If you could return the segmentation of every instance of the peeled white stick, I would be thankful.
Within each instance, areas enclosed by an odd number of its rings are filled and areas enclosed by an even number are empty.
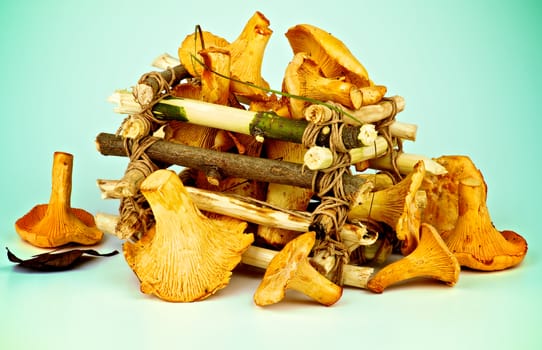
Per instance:
[[[409,174],[414,168],[415,164],[422,160],[424,161],[426,172],[435,175],[443,175],[447,173],[447,170],[437,162],[423,155],[404,153],[400,153],[397,155],[396,164],[398,169],[401,174]],[[369,160],[370,168],[381,170],[393,170],[392,159],[390,154],[374,159]]]
[[[372,276],[374,269],[370,267],[366,267],[351,265],[343,265],[343,284],[348,286],[366,289],[368,280]],[[255,246],[251,246],[242,254],[242,263],[264,269],[266,269],[272,259],[278,252],[273,250],[263,248]],[[99,213],[95,215],[96,227],[103,232],[110,234],[114,234],[116,225],[118,220],[118,216],[109,214]]]
[[[186,189],[196,206],[201,210],[220,214],[261,225],[280,228],[300,232],[306,232],[310,230],[311,218],[311,214],[306,212],[292,212],[258,206],[247,201],[224,194],[188,186],[185,186]],[[346,223],[341,232],[341,238],[345,241],[355,242],[360,245],[371,245],[376,241],[377,236],[369,233],[363,225]],[[118,198],[118,194],[112,190],[116,187],[116,180],[98,180],[98,186],[102,193],[102,198]],[[95,215],[98,216],[103,224],[113,221],[116,223],[117,217],[100,213]],[[114,226],[110,226],[109,232],[115,232]]]
[[[178,59],[167,53],[163,53],[154,59],[151,65],[156,68],[163,70],[179,65],[180,63],[179,59]]]
[[[384,137],[378,136],[371,145],[366,146],[349,150],[350,157],[352,164],[379,157],[385,154],[388,148],[387,142]],[[330,167],[333,163],[333,154],[330,149],[326,147],[314,146],[307,150],[304,156],[304,165],[311,170],[321,170]]]
[[[414,141],[416,140],[417,129],[417,125],[408,123],[401,122],[396,120],[389,127],[389,131],[392,136],[405,140]]]

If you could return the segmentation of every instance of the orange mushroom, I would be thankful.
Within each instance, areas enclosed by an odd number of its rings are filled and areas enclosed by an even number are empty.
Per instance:
[[[363,221],[369,218],[381,222],[385,223],[395,230],[398,239],[403,241],[402,248],[403,254],[408,254],[414,249],[417,243],[419,228],[421,221],[421,209],[418,200],[418,191],[425,175],[425,168],[423,162],[418,162],[411,173],[398,183],[383,190],[368,193],[360,192],[360,198],[356,198],[347,217],[352,221]]]
[[[363,87],[372,85],[367,72],[365,68],[351,52],[344,43],[329,33],[317,27],[307,24],[299,24],[289,29],[285,34],[295,54],[302,52],[308,53],[315,62],[319,65],[320,69],[325,77],[335,79],[340,79],[344,77],[346,81],[351,83],[359,87]]]
[[[269,89],[269,84],[261,75],[261,70],[265,49],[273,31],[269,28],[270,22],[261,12],[255,12],[246,24],[239,36],[227,48],[231,54],[231,76],[234,80],[231,81],[231,91],[244,102],[267,100],[270,97],[265,89]],[[263,89],[258,88],[245,84],[249,83]]]
[[[178,54],[180,62],[187,70],[192,77],[200,77],[204,67],[193,58],[196,57],[200,62],[204,60],[199,51],[203,49],[219,48],[223,48],[230,44],[227,40],[208,31],[197,31],[185,37],[185,38],[178,48]]]
[[[456,258],[450,251],[434,227],[423,222],[420,229],[420,240],[415,250],[408,255],[384,267],[374,275],[369,281],[367,285],[368,289],[376,293],[381,293],[389,286],[397,283],[415,278],[429,278],[438,280],[452,286],[458,281],[460,272],[460,266]]]
[[[427,198],[427,204],[423,214],[423,221],[431,224],[442,234],[454,228],[458,217],[458,189],[460,181],[467,178],[475,178],[482,182],[484,191],[487,192],[487,188],[482,173],[468,156],[460,155],[446,155],[435,159],[435,161],[446,169],[446,173],[439,175],[427,175],[424,180],[421,187],[426,192]]]
[[[526,240],[518,234],[512,231],[505,231],[499,232],[493,225],[486,204],[486,192],[484,183],[476,178],[468,178],[460,181],[458,189],[458,218],[454,228],[449,231],[442,233],[442,237],[461,265],[467,267],[478,270],[489,271],[503,270],[518,265],[524,258],[528,249]]]
[[[331,101],[339,103],[349,108],[357,109],[361,107],[362,103],[362,93],[354,84],[335,79],[326,78],[320,75],[319,68],[312,58],[305,52],[301,52],[294,55],[294,57],[287,67],[284,75],[283,86],[284,91],[290,94],[323,101]],[[290,100],[290,113],[294,119],[299,119],[303,118],[303,109],[311,103],[305,100],[291,97]]]
[[[264,306],[277,303],[283,299],[287,289],[297,290],[324,305],[329,306],[338,301],[342,295],[342,288],[330,281],[319,273],[309,262],[308,257],[315,243],[315,232],[307,232],[290,241],[278,254],[274,256],[268,266],[262,281],[254,294],[254,300],[257,305]]]
[[[161,169],[151,174],[142,182],[141,191],[151,206],[156,222],[154,228],[149,231],[136,243],[125,242],[123,247],[126,260],[141,282],[141,292],[148,294],[153,294],[166,301],[187,302],[202,300],[217,292],[228,284],[234,267],[241,261],[241,255],[253,241],[253,235],[244,233],[247,223],[234,220],[217,222],[204,216],[195,206],[178,176],[172,171]]]
[[[96,228],[93,215],[84,210],[71,207],[72,174],[73,164],[73,155],[62,152],[54,152],[52,175],[52,189],[49,203],[37,205],[28,213],[16,221],[14,230],[25,240],[35,246],[45,248],[52,248],[61,246],[71,242],[87,245],[92,245],[100,242],[104,234]]]

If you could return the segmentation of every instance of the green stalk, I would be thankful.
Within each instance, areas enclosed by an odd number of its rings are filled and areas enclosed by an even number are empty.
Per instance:
[[[295,120],[278,116],[273,112],[256,112],[184,98],[166,97],[153,106],[152,111],[155,118],[165,121],[175,120],[254,136],[260,141],[267,138],[302,144],[303,134],[309,123],[305,120]],[[137,114],[141,112],[139,105],[135,102],[131,93],[125,90],[120,90],[110,97],[110,101],[118,104],[117,113],[126,114]],[[362,126],[354,126],[348,125],[343,128],[343,141],[346,147],[350,149],[364,146],[359,137]],[[327,145],[330,135],[322,133],[317,140],[318,145]]]

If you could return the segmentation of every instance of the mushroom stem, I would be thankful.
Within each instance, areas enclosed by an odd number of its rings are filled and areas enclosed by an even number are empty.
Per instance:
[[[334,304],[337,300],[337,294],[342,294],[342,289],[322,275],[312,266],[308,260],[302,260],[298,265],[296,278],[291,279],[289,283],[289,288],[299,291],[320,303],[327,306]]]
[[[51,208],[55,207],[58,210],[67,212],[71,205],[72,178],[73,162],[73,155],[61,152],[55,152],[54,155],[52,171],[52,189],[49,203]]]

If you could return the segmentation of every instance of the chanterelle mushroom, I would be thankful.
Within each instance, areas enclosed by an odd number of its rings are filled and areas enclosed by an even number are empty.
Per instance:
[[[273,304],[279,302],[284,298],[286,289],[290,288],[298,291],[308,296],[324,305],[329,306],[339,300],[342,295],[342,288],[330,281],[319,273],[309,262],[308,257],[315,243],[315,232],[308,232],[299,236],[287,243],[284,247],[271,261],[266,271],[262,281],[254,295],[254,300],[257,305],[262,306]]]
[[[356,198],[348,215],[350,220],[354,221],[358,220],[362,221],[369,218],[377,221],[386,223],[396,231],[397,238],[402,241],[402,251],[405,255],[411,252],[415,248],[418,238],[419,227],[421,220],[421,210],[417,203],[417,194],[425,174],[424,162],[420,161],[416,165],[411,173],[397,184],[376,192],[371,192],[368,196],[364,193],[360,193],[361,198]]]
[[[493,225],[486,204],[486,192],[484,183],[476,178],[468,178],[459,182],[458,193],[458,217],[455,227],[450,231],[442,233],[442,237],[461,265],[467,267],[478,270],[491,271],[502,270],[520,264],[527,252],[527,243],[523,237],[512,231],[505,231],[499,232]]]
[[[363,87],[371,85],[366,69],[357,59],[344,44],[344,43],[329,33],[317,27],[307,24],[299,24],[289,29],[285,34],[291,46],[294,53],[304,52],[308,53],[311,57],[319,66],[324,76],[328,78],[340,78],[345,77],[347,82],[350,82],[359,87]]]
[[[231,91],[239,98],[245,98],[251,101],[267,100],[269,97],[266,91],[243,83],[246,82],[265,89],[269,89],[269,84],[261,75],[261,70],[265,49],[273,31],[269,28],[270,22],[261,12],[255,12],[246,24],[239,36],[227,48],[231,54],[231,77],[235,79],[231,81]]]
[[[423,212],[423,221],[431,224],[442,234],[454,228],[458,217],[458,189],[460,181],[467,178],[475,178],[479,180],[483,183],[484,192],[488,192],[482,173],[468,156],[462,155],[444,155],[434,160],[446,169],[447,173],[440,175],[429,175],[425,177],[421,187],[426,192],[427,198],[427,205]]]
[[[362,104],[362,94],[358,87],[354,84],[335,79],[327,78],[320,75],[319,68],[312,58],[306,52],[301,52],[294,55],[285,72],[283,83],[283,89],[290,94],[323,101],[331,101],[339,103],[349,108],[356,109],[360,108]],[[303,116],[303,109],[311,103],[305,100],[293,98],[290,98],[290,112],[294,119],[301,119]]]
[[[76,208],[71,208],[71,200],[73,155],[62,152],[54,152],[52,178],[52,189],[49,203],[37,205],[28,213],[16,221],[15,226],[16,231],[23,239],[36,246],[44,248],[58,247],[71,242],[87,245],[97,244],[102,238],[104,234],[96,227],[93,215],[84,210]]]
[[[199,32],[197,30],[196,32],[186,36],[185,38],[178,48],[178,55],[181,63],[193,77],[200,77],[204,67],[193,58],[196,57],[200,62],[204,60],[200,54],[200,50],[205,49],[226,47],[229,43],[227,40],[210,32],[204,31]]]
[[[386,266],[376,273],[369,281],[367,286],[369,290],[380,294],[387,287],[398,282],[420,277],[436,279],[444,282],[451,286],[457,282],[460,272],[460,266],[455,256],[451,253],[434,227],[428,224],[422,223],[420,231],[420,240],[415,250],[408,255]]]
[[[203,215],[195,206],[179,178],[174,172],[167,170],[157,170],[145,179],[141,186],[141,191],[151,206],[156,222],[155,227],[145,234],[141,240],[134,244],[127,241],[123,247],[126,260],[141,282],[141,291],[147,294],[153,294],[164,300],[178,302],[188,302],[201,300],[208,297],[228,284],[233,268],[240,262],[242,253],[253,243],[253,235],[243,233],[246,227],[246,222],[230,221],[223,221],[219,224]]]

